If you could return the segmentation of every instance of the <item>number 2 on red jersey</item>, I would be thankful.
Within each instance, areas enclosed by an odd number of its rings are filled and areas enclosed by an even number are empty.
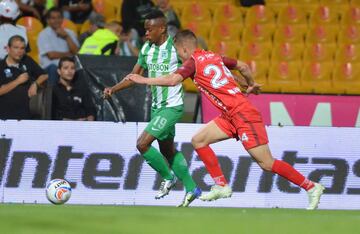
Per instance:
[[[208,64],[204,69],[204,71],[203,71],[205,76],[210,76],[212,75],[211,82],[210,80],[211,85],[214,89],[218,89],[224,86],[229,83],[229,80],[227,79],[232,78],[233,80],[233,77],[231,73],[228,68],[224,65],[221,67],[217,65],[212,64]]]

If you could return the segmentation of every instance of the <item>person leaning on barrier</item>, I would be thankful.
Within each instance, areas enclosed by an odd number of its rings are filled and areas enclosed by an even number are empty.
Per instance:
[[[53,119],[60,120],[74,120],[91,121],[95,120],[95,115],[96,111],[94,105],[91,100],[88,89],[78,79],[75,69],[75,60],[71,57],[64,57],[60,59],[57,71],[60,78],[58,83],[53,88],[53,102],[52,100]]]
[[[25,50],[26,44],[24,38],[19,35],[15,35],[9,39],[7,49],[8,55],[2,60],[0,60],[0,119],[31,119],[29,104],[30,97],[36,95],[39,87],[48,79],[46,72],[30,57],[26,55]]]

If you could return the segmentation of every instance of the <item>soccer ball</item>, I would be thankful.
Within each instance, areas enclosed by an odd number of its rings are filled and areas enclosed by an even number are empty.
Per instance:
[[[71,195],[71,187],[69,183],[66,180],[62,179],[52,179],[48,184],[46,188],[46,195],[48,200],[52,203],[57,205],[62,204],[63,204],[68,201]]]

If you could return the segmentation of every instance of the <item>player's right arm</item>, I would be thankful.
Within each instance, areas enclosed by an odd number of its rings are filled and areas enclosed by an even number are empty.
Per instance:
[[[103,94],[105,99],[106,98],[110,97],[113,94],[119,91],[130,87],[134,85],[136,83],[132,81],[127,79],[124,79],[115,85],[114,86],[105,88]],[[144,69],[138,64],[135,64],[135,65],[131,73],[132,74],[138,74],[142,75],[144,73]]]
[[[103,92],[103,96],[104,98],[108,98],[113,94],[119,91],[130,87],[134,85],[136,83],[128,79],[124,79],[115,85],[114,86],[105,88]],[[137,74],[141,75],[143,74],[145,69],[147,66],[144,59],[144,55],[141,53],[140,52],[137,62],[133,68],[131,74]]]
[[[16,78],[16,79],[6,84],[0,86],[0,96],[1,96],[8,93],[14,89],[18,86],[28,81],[29,77],[28,73],[24,73],[20,75]]]

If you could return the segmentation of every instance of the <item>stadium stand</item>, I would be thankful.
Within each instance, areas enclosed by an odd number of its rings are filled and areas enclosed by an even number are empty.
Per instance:
[[[34,17],[28,16],[24,16],[26,17],[22,17],[17,20],[17,24],[24,26],[26,29],[27,35],[29,42],[30,49],[29,56],[33,58],[38,64],[39,62],[39,54],[38,50],[37,41],[38,34],[42,31],[44,27],[40,20]]]
[[[275,22],[275,13],[270,9],[263,5],[257,5],[250,7],[246,14],[246,19],[245,21],[247,25],[254,24],[274,24]]]
[[[269,69],[269,60],[243,60],[247,63],[251,70],[254,78],[259,84],[263,85],[262,88],[262,90],[263,92],[272,91],[268,81],[267,76]]]
[[[334,26],[334,25],[317,24],[312,26],[311,26],[307,32],[306,39],[306,43],[336,43],[339,27],[338,25]]]
[[[358,44],[340,44],[337,50],[336,57],[336,61],[339,62],[360,62],[360,45]]]
[[[267,0],[265,5],[257,5],[250,7],[241,7],[239,1],[233,0],[170,0],[171,5],[181,20],[182,28],[189,28],[200,36],[210,50],[231,57],[236,57],[248,63],[251,67],[257,80],[264,84],[263,88],[265,92],[286,92],[354,94],[356,89],[359,75],[357,66],[360,61],[360,0]],[[36,42],[38,34],[44,27],[40,21],[32,17],[20,17],[17,23],[26,27],[31,49],[29,55],[38,62],[38,52]],[[92,0],[94,11],[105,16],[107,21],[120,19],[122,0]],[[89,25],[88,21],[81,25],[77,25],[66,19],[63,26],[72,30],[79,35],[88,29]],[[186,89],[192,92],[197,91],[192,87]],[[337,69],[332,69],[330,64]],[[315,82],[318,88],[314,88]]]
[[[247,61],[252,60],[258,60],[267,61],[270,59],[271,51],[272,44],[267,42],[262,43],[252,42],[248,42],[246,43],[242,43],[242,46],[241,46],[239,59]]]
[[[242,31],[242,27],[240,24],[236,23],[232,23],[223,21],[224,22],[218,22],[212,25],[212,28],[210,33],[211,41],[238,41],[239,43],[241,33]]]
[[[323,62],[327,61],[329,62],[334,60],[334,57],[337,47],[338,46],[334,43],[308,43],[310,44],[306,44],[306,48],[304,52],[303,59],[305,62],[310,61]]]
[[[298,6],[299,7],[309,16],[312,14],[319,5],[319,2],[316,0],[289,0],[289,4]]]
[[[77,25],[75,23],[68,19],[64,18],[63,21],[62,27],[63,25],[63,27],[71,30],[78,36],[79,34],[77,33],[79,33]]]
[[[252,24],[250,25],[246,24],[242,34],[242,42],[271,42],[276,26],[275,24]]]
[[[337,62],[334,73],[333,77],[334,81],[334,87],[338,94],[351,94],[360,95],[360,63],[342,62]]]
[[[210,10],[206,2],[202,2],[200,1],[198,2],[192,2],[188,4],[184,5],[182,12],[181,18],[182,22],[197,21],[207,22],[211,22],[212,17],[211,14]]]
[[[302,89],[306,92],[322,94],[323,93],[333,93],[332,74],[333,62],[318,62],[310,61],[304,63],[301,75],[301,81]]]
[[[220,5],[214,9],[214,13],[213,20],[215,22],[235,22],[240,24],[243,25],[243,18],[242,11],[239,9],[240,8],[229,3],[225,3]]]
[[[277,19],[278,24],[298,24],[307,25],[307,16],[306,14],[299,6],[295,5],[286,5],[286,7],[283,7],[279,12]]]
[[[185,22],[183,25],[183,27],[189,29],[195,33],[199,36],[201,36],[204,40],[208,41],[209,39],[209,37],[211,26],[212,25],[211,22],[204,22],[195,21],[191,22]]]
[[[352,5],[348,7],[350,8],[345,9],[345,10],[342,15],[341,22],[342,25],[356,24],[359,25],[360,23],[360,5]]]
[[[107,20],[114,19],[119,21],[121,18],[121,8],[122,0],[116,0],[118,1],[110,0],[92,0],[92,4],[94,9],[96,13],[102,14],[105,18]]]
[[[278,15],[280,11],[281,11],[288,6],[288,0],[267,0],[266,3],[266,7],[268,7],[277,15]]]
[[[277,27],[274,34],[274,42],[279,43],[283,42],[296,43],[304,43],[305,36],[307,32],[307,25],[299,24],[291,25],[285,24],[281,24],[277,26]]]
[[[240,49],[240,46],[238,41],[211,41],[211,43],[209,45],[209,49],[212,51],[220,54],[226,56],[233,58],[238,58],[238,54]]]
[[[360,27],[359,25],[351,24],[349,25],[344,25],[340,30],[338,40],[339,45],[342,44],[347,43],[351,43],[356,44],[360,43]]]
[[[37,18],[29,16],[24,16],[26,17],[22,17],[17,20],[17,24],[21,25],[25,27],[27,31],[27,34],[32,36],[36,36],[42,31],[44,27],[40,20],[37,19]]]
[[[339,24],[339,15],[337,10],[328,6],[320,5],[319,7],[315,9],[315,10],[311,15],[310,20],[310,24],[313,25],[322,24],[322,25],[326,24],[331,25],[335,25]]]
[[[304,51],[304,45],[301,43],[291,43],[286,42],[282,43],[278,43],[274,44],[272,51],[272,55],[271,60],[274,61],[297,61],[302,59],[303,49]]]
[[[301,61],[293,61],[289,62],[285,61],[277,61],[279,62],[272,61],[269,72],[268,83],[268,87],[271,92],[281,92],[298,93],[302,93],[303,89],[300,82],[300,75]]]

